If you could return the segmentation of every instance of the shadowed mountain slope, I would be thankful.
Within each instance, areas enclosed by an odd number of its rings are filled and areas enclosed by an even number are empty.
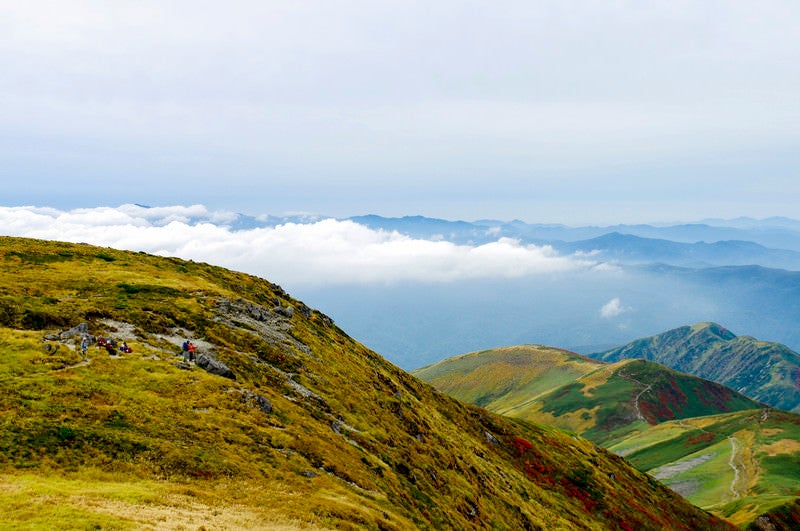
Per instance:
[[[323,314],[290,297],[281,288],[261,279],[200,263],[80,245],[0,237],[0,489],[3,527],[59,528],[268,529],[323,528],[366,529],[725,529],[729,525],[705,513],[615,456],[582,439],[555,430],[505,418],[445,396],[351,339]],[[125,341],[134,350],[123,353],[90,347],[85,360],[79,349],[80,337],[87,334]],[[182,361],[179,345],[187,337],[199,346],[196,365]]]
[[[770,406],[790,411],[800,412],[800,355],[782,344],[762,341],[748,336],[737,336],[720,325],[713,323],[699,323],[692,326],[685,326],[651,337],[640,339],[623,346],[592,355],[596,359],[609,362],[630,358],[643,358],[655,361],[681,371],[721,383]]]

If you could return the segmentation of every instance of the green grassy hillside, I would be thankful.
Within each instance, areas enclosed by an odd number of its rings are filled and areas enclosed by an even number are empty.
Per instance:
[[[692,326],[681,327],[652,337],[640,339],[623,346],[590,356],[599,360],[610,362],[631,358],[645,358],[687,373],[721,383],[769,406],[789,411],[800,412],[800,355],[782,344],[760,341],[748,336],[737,336],[728,330],[715,323],[699,323]]]
[[[624,456],[637,467],[648,472],[697,504],[737,523],[750,524],[761,514],[780,510],[785,507],[792,508],[795,517],[800,516],[800,512],[795,508],[800,491],[800,416],[777,410],[755,410],[673,421],[643,428],[609,446],[610,450]],[[789,526],[775,529],[793,529]]]
[[[667,420],[758,408],[762,405],[721,385],[672,370],[656,363],[643,360],[628,360],[612,364],[603,364],[568,351],[543,346],[525,345],[492,349],[459,356],[416,370],[413,374],[453,397],[479,405],[498,413],[574,431],[600,443],[615,439],[632,430],[637,423],[654,424]]]
[[[627,360],[611,364],[584,363],[583,357],[566,351],[539,346],[524,346],[483,351],[449,359],[414,372],[420,377],[456,397],[483,401],[488,409],[514,417],[571,430],[598,443],[623,456],[640,469],[654,474],[698,505],[742,525],[752,524],[759,515],[789,504],[799,495],[800,466],[799,417],[790,413],[766,409],[760,404],[722,385],[678,372],[647,360]],[[503,380],[511,372],[507,367],[513,367],[513,377]],[[483,389],[488,395],[476,394]]]
[[[449,398],[392,365],[347,336],[328,317],[294,299],[268,281],[204,264],[95,247],[0,237],[0,527],[34,529],[285,529],[310,528],[381,529],[724,529],[728,526],[591,442],[558,431],[499,416]],[[87,333],[126,341],[133,351],[119,355],[91,346],[85,360],[79,350],[81,323],[87,323]],[[200,346],[197,365],[182,362],[179,345],[187,337]]]

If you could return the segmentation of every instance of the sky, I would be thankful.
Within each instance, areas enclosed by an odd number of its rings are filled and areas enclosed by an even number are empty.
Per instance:
[[[800,196],[800,3],[793,1],[580,1],[339,1],[151,1],[3,0],[0,9],[0,207],[36,206],[66,212],[139,203],[158,207],[203,205],[213,212],[231,211],[254,215],[308,212],[340,217],[371,213],[392,216],[419,214],[449,219],[498,219],[571,224],[688,221],[712,217],[796,217]]]

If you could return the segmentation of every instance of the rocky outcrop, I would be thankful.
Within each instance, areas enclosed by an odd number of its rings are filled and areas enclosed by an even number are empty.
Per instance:
[[[76,338],[88,337],[91,343],[95,341],[95,337],[88,333],[88,323],[83,322],[69,329],[53,334],[49,334],[44,337],[45,340],[54,341],[58,341]]]

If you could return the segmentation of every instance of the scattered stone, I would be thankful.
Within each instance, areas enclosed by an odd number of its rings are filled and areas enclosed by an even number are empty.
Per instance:
[[[336,433],[341,435],[343,430],[350,432],[356,433],[360,433],[360,431],[342,421],[337,419],[331,422],[331,429]]]
[[[47,342],[44,346],[44,350],[48,353],[52,355],[54,355],[59,349],[60,345],[56,344],[57,345],[52,345],[48,343]]]
[[[265,397],[249,390],[243,390],[242,393],[244,399],[248,402],[254,402],[264,414],[270,414],[273,410],[273,406],[269,400]]]
[[[465,510],[464,513],[467,517],[471,519],[475,519],[478,515],[479,513],[478,508],[475,504],[471,502],[467,502],[466,512]]]

